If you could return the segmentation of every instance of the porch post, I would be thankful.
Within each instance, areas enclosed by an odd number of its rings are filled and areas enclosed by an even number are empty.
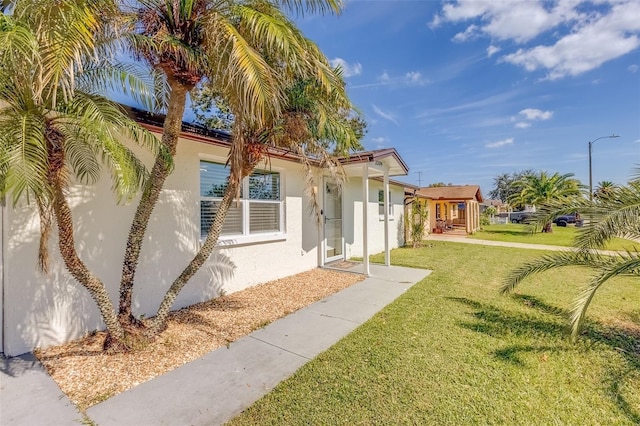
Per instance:
[[[363,182],[363,228],[363,257],[364,275],[369,277],[370,273],[369,257],[368,244],[368,196],[369,192],[368,171],[368,163],[363,164],[363,174],[362,178]]]
[[[314,177],[319,185],[313,188],[311,196],[316,197],[316,201],[321,207],[321,213],[317,225],[317,248],[318,246],[317,261],[319,266],[324,266],[325,253],[324,228],[325,221],[324,204],[324,194],[326,182],[325,181],[325,177],[318,175]]]
[[[475,211],[472,207],[472,202],[470,201],[465,201],[465,209],[467,210],[466,219],[466,230],[467,234],[470,234],[473,227],[475,212]]]
[[[390,267],[390,260],[389,237],[389,202],[390,204],[389,195],[389,175],[388,168],[389,167],[385,166],[384,171],[383,188],[384,186],[384,237],[385,259],[385,265]]]

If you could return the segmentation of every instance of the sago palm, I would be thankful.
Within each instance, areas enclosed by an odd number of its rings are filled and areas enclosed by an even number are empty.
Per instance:
[[[66,267],[75,279],[87,289],[97,304],[110,335],[117,341],[124,339],[124,332],[119,324],[113,304],[103,283],[80,258],[75,248],[73,222],[66,195],[73,178],[83,184],[95,183],[106,166],[112,177],[113,189],[119,199],[130,199],[139,191],[147,175],[146,170],[130,149],[120,142],[127,137],[159,154],[157,140],[124,115],[119,106],[92,92],[92,87],[102,88],[114,85],[112,78],[117,75],[121,82],[134,82],[120,68],[111,66],[103,59],[108,57],[109,48],[100,37],[111,32],[105,28],[109,14],[116,11],[112,3],[80,0],[59,1],[13,1],[11,15],[0,14],[0,195],[8,194],[15,205],[21,200],[35,203],[41,218],[40,266],[47,270],[47,237],[54,220],[58,228],[60,252]]]
[[[613,255],[605,255],[600,252],[607,242],[616,237],[627,238],[634,241],[640,241],[640,174],[625,186],[614,189],[610,196],[598,198],[591,202],[585,199],[573,199],[569,202],[551,202],[540,210],[538,219],[544,221],[563,213],[576,212],[591,218],[588,225],[580,229],[574,243],[575,251],[558,253],[544,256],[537,260],[524,264],[511,272],[501,289],[502,293],[510,292],[527,277],[533,274],[564,266],[580,266],[594,269],[594,274],[590,281],[575,300],[571,309],[571,319],[572,335],[574,339],[579,332],[589,306],[600,287],[612,278],[625,275],[635,277],[640,285],[640,243],[630,250]]]

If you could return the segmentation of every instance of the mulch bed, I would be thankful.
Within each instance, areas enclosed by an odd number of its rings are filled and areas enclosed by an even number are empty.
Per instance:
[[[226,345],[275,320],[363,280],[364,276],[316,268],[312,270],[263,284],[174,312],[170,316],[167,329],[153,342],[130,353],[106,354],[101,350],[105,336],[105,332],[98,332],[59,346],[34,350],[35,354],[61,389],[79,409],[83,410],[104,400],[198,358],[209,352]]]

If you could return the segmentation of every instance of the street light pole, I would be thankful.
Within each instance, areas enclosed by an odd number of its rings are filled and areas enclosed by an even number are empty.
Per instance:
[[[593,193],[592,170],[592,145],[598,140],[606,138],[617,138],[621,136],[613,134],[612,135],[599,137],[593,140],[588,142],[589,165],[589,201],[592,202],[593,200]]]

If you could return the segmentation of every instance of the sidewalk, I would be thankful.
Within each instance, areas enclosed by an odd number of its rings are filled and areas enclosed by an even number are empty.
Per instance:
[[[9,358],[0,357],[0,425],[80,425],[83,417],[72,403],[62,392],[57,385],[33,355],[29,353],[17,357]]]
[[[576,249],[572,247],[525,243],[513,242],[506,242],[476,239],[465,237],[449,236],[442,234],[435,235],[431,234],[424,240],[445,241],[460,243],[495,246],[518,248],[551,251],[575,251]],[[597,252],[604,255],[617,255],[619,252],[607,250],[598,250]]]
[[[337,342],[401,295],[412,286],[430,274],[427,270],[391,266],[371,265],[371,277],[277,321],[203,357],[89,408],[86,416],[98,426],[117,425],[211,425],[222,424],[239,414],[306,363]],[[2,392],[0,403],[0,425],[77,425],[81,416],[32,357],[33,364],[30,369],[38,378],[36,386],[31,378],[32,374],[24,374],[3,368],[0,373]],[[36,387],[40,396],[35,399],[32,392]]]

